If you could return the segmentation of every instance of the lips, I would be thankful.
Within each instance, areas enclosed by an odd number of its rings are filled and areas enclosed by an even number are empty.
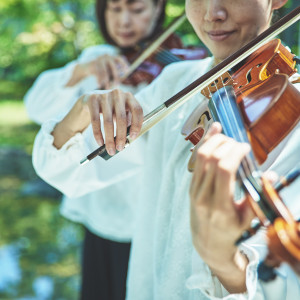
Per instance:
[[[235,32],[234,30],[232,31],[216,30],[218,31],[207,31],[207,33],[211,40],[216,41],[222,41],[228,38]]]
[[[118,35],[122,38],[129,38],[135,35],[134,34],[133,32],[119,32]]]

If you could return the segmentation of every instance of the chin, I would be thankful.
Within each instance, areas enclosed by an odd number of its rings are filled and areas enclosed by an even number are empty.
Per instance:
[[[119,42],[118,45],[123,48],[129,48],[133,47],[138,43],[134,42],[130,42],[126,41],[127,42],[121,41],[123,42]]]

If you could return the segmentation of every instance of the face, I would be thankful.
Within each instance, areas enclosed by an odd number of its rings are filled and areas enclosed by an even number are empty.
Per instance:
[[[211,52],[215,58],[216,62],[220,62],[239,49],[258,35],[268,28],[271,20],[273,10],[279,8],[285,4],[287,0],[186,0],[186,10],[187,16],[198,36]]]
[[[105,16],[108,34],[118,46],[126,48],[134,46],[141,40],[149,36],[152,32],[160,12],[160,5],[155,5],[153,0],[108,0]]]

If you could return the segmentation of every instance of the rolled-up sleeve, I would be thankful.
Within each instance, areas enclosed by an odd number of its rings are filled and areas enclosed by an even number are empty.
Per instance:
[[[193,295],[191,300],[202,299],[201,296],[205,295],[208,299],[217,300],[290,300],[300,299],[300,284],[298,276],[294,273],[288,265],[283,264],[275,271],[277,275],[275,279],[268,282],[264,282],[258,279],[257,268],[258,264],[266,250],[265,246],[262,244],[256,244],[252,246],[247,244],[241,244],[240,249],[247,257],[249,261],[246,271],[246,284],[247,290],[245,293],[237,294],[231,294],[225,289],[216,276],[212,274],[209,268],[202,260],[196,251],[194,249],[193,258],[193,273],[187,280],[186,284],[187,288],[194,291]]]

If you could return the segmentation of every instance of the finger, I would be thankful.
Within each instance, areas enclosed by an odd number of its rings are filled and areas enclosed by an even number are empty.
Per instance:
[[[124,148],[126,142],[127,130],[127,116],[125,106],[125,101],[119,101],[120,97],[125,97],[118,92],[119,91],[114,91],[115,96],[114,97],[115,101],[114,106],[114,111],[116,118],[116,127],[117,125],[116,132],[116,147],[118,151],[122,151]]]
[[[119,68],[118,69],[119,75],[120,77],[124,75],[126,75],[124,74],[128,71],[129,67],[129,64],[126,58],[122,56],[119,56],[115,57],[115,59],[116,63]]]
[[[196,205],[211,205],[213,204],[212,197],[212,196],[214,192],[214,183],[216,168],[216,164],[214,161],[210,161],[205,164],[202,164],[202,174],[195,180],[198,180],[198,183],[195,188],[194,193],[194,201]]]
[[[103,57],[102,59],[97,61],[96,70],[97,74],[96,75],[101,88],[104,89],[109,89],[110,72],[107,66],[105,57],[104,59]]]
[[[137,137],[140,132],[143,122],[144,117],[143,116],[143,110],[139,103],[138,102],[131,93],[126,93],[126,108],[130,111],[131,115],[131,117],[130,138],[133,140]]]
[[[278,174],[275,171],[269,170],[264,173],[264,177],[269,180],[272,184],[276,183],[279,179],[279,178]]]
[[[191,172],[194,170],[197,156],[197,152],[198,150],[203,144],[205,142],[211,137],[216,134],[221,133],[222,129],[220,123],[215,122],[213,123],[212,123],[210,127],[206,133],[203,139],[200,140],[194,148],[192,152],[192,154],[188,164],[188,168]]]
[[[127,120],[127,127],[131,125],[132,119],[132,115],[130,111],[128,111],[126,112]]]
[[[114,131],[113,112],[111,95],[108,95],[104,94],[102,98],[101,104],[100,109],[101,107],[101,112],[103,116],[103,122],[105,134],[105,141],[106,149],[109,155],[111,155],[111,156],[115,154],[115,149]]]
[[[236,177],[237,170],[240,165],[242,160],[246,154],[250,151],[250,145],[243,143],[239,143],[232,140],[228,142],[226,150],[224,145],[223,151],[226,151],[218,163],[218,167],[216,172],[215,185],[215,191],[222,191],[226,195],[233,197],[234,193]],[[225,209],[230,209],[232,206],[232,199],[229,201],[230,197],[226,197],[224,201],[218,201],[220,206]]]
[[[100,146],[102,146],[104,143],[103,134],[102,136],[100,121],[100,109],[98,99],[99,95],[91,95],[87,101],[88,102],[86,102],[90,112],[91,120],[92,127],[94,136],[96,141],[99,145]]]
[[[214,163],[213,162],[212,158],[211,160],[211,155],[216,148],[226,141],[226,137],[225,136],[220,134],[216,134],[209,139],[197,150],[196,155],[196,161],[193,178],[192,177],[191,191],[192,195],[197,198],[202,187],[202,181],[206,174],[205,169],[206,171],[207,165]],[[208,184],[208,182],[205,183]]]
[[[207,141],[208,139],[217,134],[222,132],[222,127],[220,123],[219,122],[216,122],[212,123],[205,136],[203,140],[203,143]]]
[[[249,204],[249,201],[254,201],[250,199],[247,199],[251,196],[246,196],[242,201],[236,202],[234,203],[238,215],[240,220],[240,224],[241,230],[242,231],[249,229],[251,225],[251,222],[256,216],[252,208]]]
[[[111,58],[107,60],[107,66],[109,70],[110,78],[110,87],[118,85],[119,81],[119,73],[116,62]]]

